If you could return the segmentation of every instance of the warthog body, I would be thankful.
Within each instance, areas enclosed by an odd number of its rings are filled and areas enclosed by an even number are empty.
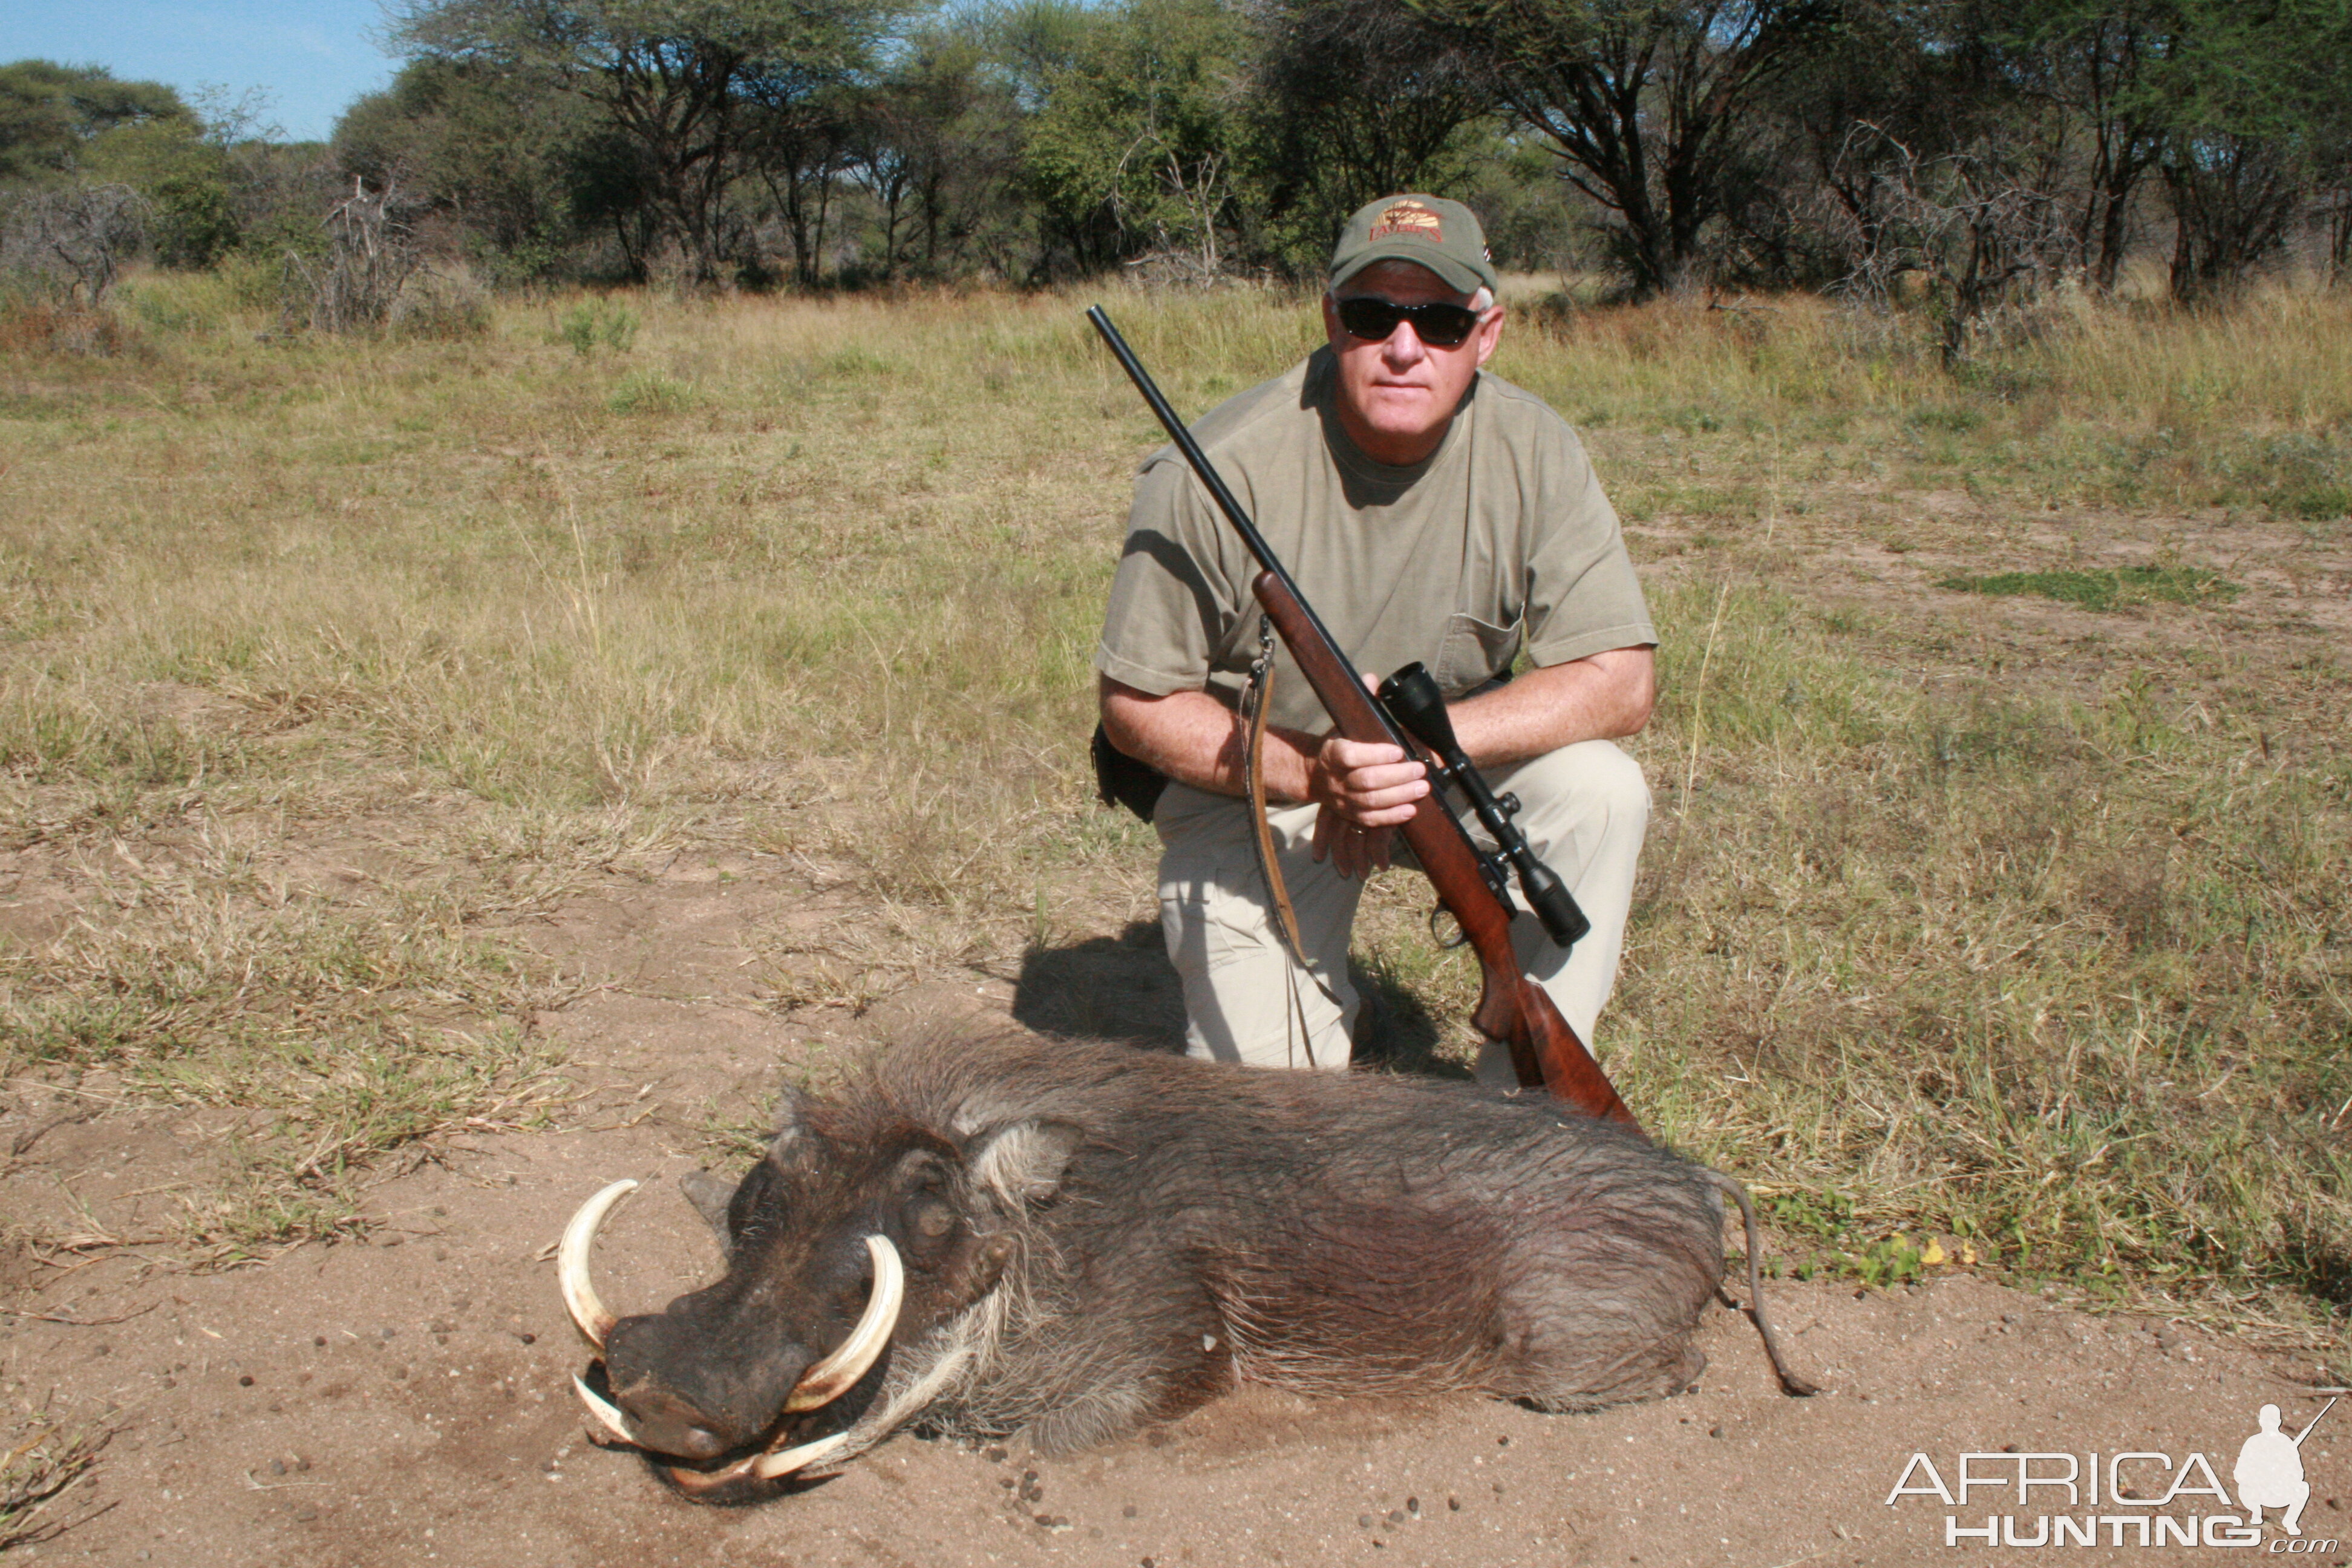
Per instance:
[[[728,1274],[657,1314],[622,1320],[606,1341],[611,1392],[644,1447],[694,1460],[846,1429],[812,1472],[829,1469],[904,1423],[974,1436],[1022,1432],[1046,1452],[1079,1449],[1198,1406],[1244,1379],[1333,1395],[1474,1389],[1559,1411],[1659,1396],[1688,1385],[1705,1363],[1688,1342],[1722,1271],[1721,1204],[1708,1173],[1616,1126],[1570,1113],[1551,1100],[1406,1079],[1262,1070],[1016,1035],[979,1041],[899,1047],[863,1062],[836,1099],[788,1098],[776,1142],[727,1203]],[[879,1232],[904,1258],[905,1298],[886,1356],[848,1394],[807,1415],[784,1416],[785,1402],[812,1360],[845,1337],[871,1287],[865,1237]]]

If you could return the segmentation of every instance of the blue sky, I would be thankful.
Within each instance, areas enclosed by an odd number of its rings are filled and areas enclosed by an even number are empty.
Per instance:
[[[0,62],[30,58],[108,67],[118,78],[163,81],[189,94],[206,83],[226,88],[232,98],[258,88],[269,105],[264,118],[295,139],[325,139],[340,113],[358,96],[386,85],[397,66],[373,41],[383,19],[376,0],[0,0]]]

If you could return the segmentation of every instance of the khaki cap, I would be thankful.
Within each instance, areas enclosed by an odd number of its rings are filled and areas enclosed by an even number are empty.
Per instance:
[[[1366,268],[1384,260],[1402,260],[1425,267],[1458,292],[1468,296],[1483,287],[1498,291],[1498,281],[1478,220],[1468,207],[1457,202],[1419,194],[1402,194],[1373,202],[1349,217],[1330,260],[1329,287],[1336,289]]]

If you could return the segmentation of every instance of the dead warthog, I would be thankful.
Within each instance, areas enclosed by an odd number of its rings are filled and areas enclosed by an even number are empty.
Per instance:
[[[1705,1364],[1690,1337],[1722,1274],[1720,1179],[1618,1126],[1568,1112],[1557,1100],[1402,1078],[1264,1070],[1017,1035],[891,1048],[857,1064],[835,1099],[787,1094],[772,1146],[729,1197],[688,1186],[729,1247],[725,1278],[652,1314],[614,1320],[587,1282],[587,1247],[610,1205],[634,1184],[615,1183],[582,1209],[566,1236],[561,1272],[576,1320],[604,1352],[610,1400],[580,1387],[604,1427],[656,1456],[689,1493],[740,1498],[786,1474],[825,1474],[907,1423],[957,1436],[1024,1434],[1041,1451],[1066,1453],[1180,1415],[1247,1380],[1332,1395],[1474,1389],[1559,1411],[1655,1397],[1685,1389]]]

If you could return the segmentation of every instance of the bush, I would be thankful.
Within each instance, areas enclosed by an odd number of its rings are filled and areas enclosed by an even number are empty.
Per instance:
[[[620,380],[610,396],[609,405],[614,413],[625,415],[647,413],[661,414],[680,412],[691,405],[695,397],[689,387],[656,372],[633,371]]]
[[[221,330],[241,304],[234,281],[218,270],[198,272],[145,271],[122,286],[119,298],[142,327],[160,332],[206,332]]]
[[[590,356],[600,342],[615,353],[625,353],[633,344],[640,323],[636,315],[625,307],[607,300],[583,300],[564,315],[557,328],[557,337],[583,357]]]
[[[241,250],[224,258],[212,273],[221,282],[231,302],[238,308],[258,310],[276,316],[283,314],[289,304],[289,279],[283,257],[257,250]]]
[[[492,317],[485,291],[468,277],[425,270],[409,279],[395,300],[389,315],[389,326],[394,334],[403,338],[447,341],[479,337],[488,333]]]
[[[136,331],[111,309],[30,297],[0,289],[0,354],[60,354],[110,357],[136,345]]]

